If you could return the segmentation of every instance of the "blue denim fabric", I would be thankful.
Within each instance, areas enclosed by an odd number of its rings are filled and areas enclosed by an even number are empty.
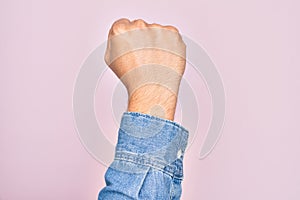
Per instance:
[[[125,112],[122,118],[119,132],[114,161],[109,167],[105,175],[106,186],[100,191],[98,199],[103,200],[176,200],[180,199],[181,193],[181,184],[183,177],[183,157],[188,141],[188,131],[181,126],[174,122],[167,120],[144,114],[132,112]]]

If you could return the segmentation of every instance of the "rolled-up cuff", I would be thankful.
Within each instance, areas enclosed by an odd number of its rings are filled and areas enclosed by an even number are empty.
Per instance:
[[[140,113],[132,112],[125,112],[122,117],[116,149],[115,160],[126,160],[143,165],[146,165],[161,169],[165,171],[178,159],[182,160],[188,141],[188,131],[178,124],[172,121]]]

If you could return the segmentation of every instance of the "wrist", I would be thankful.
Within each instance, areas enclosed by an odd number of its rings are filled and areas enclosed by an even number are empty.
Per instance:
[[[128,105],[128,111],[131,112],[138,112],[151,115],[162,118],[170,120],[174,120],[174,116],[176,108],[177,98],[177,92],[176,94],[168,89],[162,86],[154,84],[148,84],[137,89],[134,93],[130,95]]]

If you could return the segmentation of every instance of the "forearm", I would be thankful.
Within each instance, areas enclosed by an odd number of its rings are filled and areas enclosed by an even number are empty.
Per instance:
[[[105,176],[106,186],[99,194],[99,200],[116,200],[120,199],[125,200],[167,200],[165,199],[179,200],[181,193],[181,182],[183,178],[183,156],[187,145],[188,137],[188,132],[182,127],[174,122],[149,115],[133,112],[125,112],[122,118],[118,138],[118,142],[116,148],[115,159],[108,169]]]

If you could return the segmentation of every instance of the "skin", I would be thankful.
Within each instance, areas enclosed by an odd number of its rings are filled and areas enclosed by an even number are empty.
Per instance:
[[[179,56],[169,51],[156,48],[143,48],[137,50],[133,48],[133,44],[134,40],[126,39],[126,38],[116,44],[112,44],[111,39],[134,30],[145,30],[145,37],[143,41],[147,40],[147,44],[156,44],[158,37],[165,37],[164,32],[167,31],[172,31],[172,37],[162,41],[171,42],[180,51],[185,53],[185,46],[179,33],[178,29],[172,26],[164,26],[157,24],[149,24],[140,19],[131,21],[127,19],[119,19],[113,23],[108,36],[108,43],[105,55],[105,61],[111,69],[121,80],[124,75],[129,73],[133,70],[138,68],[146,64],[155,64],[158,66],[165,66],[177,73],[181,77],[184,73],[186,62],[185,57]],[[172,91],[163,85],[148,82],[150,83],[138,86],[134,91],[135,92],[129,94],[128,107],[128,111],[133,112],[138,112],[156,116],[170,120],[174,120],[178,91]],[[114,51],[118,50],[123,45],[132,46],[133,50],[123,55],[121,55],[112,61]],[[169,83],[179,87],[180,79],[174,79],[171,77],[162,77],[169,80]],[[153,35],[146,35],[149,33],[146,31],[152,28],[163,29],[163,33],[159,32],[151,33]],[[127,89],[134,84],[134,77],[132,77],[132,82],[131,79],[124,84]],[[139,78],[141,78],[153,75],[150,68],[146,74],[141,74]]]

